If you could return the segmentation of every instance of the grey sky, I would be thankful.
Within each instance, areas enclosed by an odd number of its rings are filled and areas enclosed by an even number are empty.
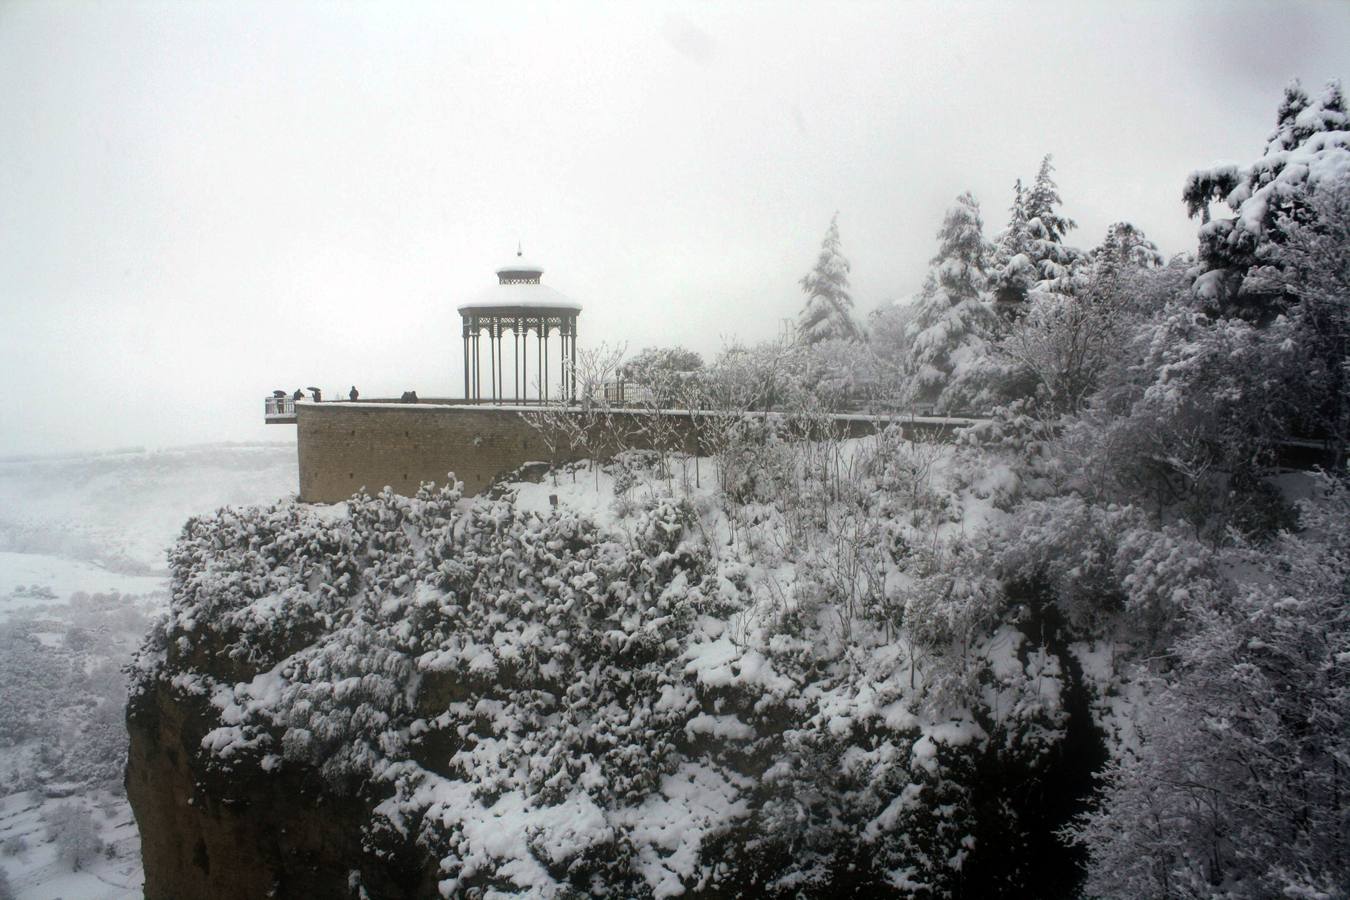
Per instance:
[[[580,343],[685,344],[711,356],[727,338],[766,339],[802,305],[798,282],[836,209],[860,315],[920,285],[943,209],[964,189],[980,198],[988,235],[1002,228],[1014,178],[1031,178],[1043,153],[1053,151],[1066,212],[1080,223],[1069,241],[1088,248],[1121,218],[1138,224],[1169,254],[1195,246],[1179,195],[1185,173],[1222,157],[1247,162],[1262,148],[1285,80],[1297,74],[1310,88],[1350,72],[1350,5],[1338,3],[727,4],[243,4],[0,3],[0,367],[9,400],[0,428],[0,454],[291,436],[288,428],[261,426],[261,397],[275,387],[358,385],[367,396],[416,388],[424,397],[460,391],[458,302],[485,286],[518,241],[546,268],[545,282],[585,303]]]

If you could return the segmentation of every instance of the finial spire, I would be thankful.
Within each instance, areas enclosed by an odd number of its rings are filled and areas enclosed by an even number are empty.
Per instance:
[[[522,256],[522,248],[521,243],[518,239],[517,256],[518,258]]]

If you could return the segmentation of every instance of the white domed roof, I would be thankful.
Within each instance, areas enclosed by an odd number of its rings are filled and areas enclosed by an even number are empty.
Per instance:
[[[553,309],[562,311],[581,312],[581,304],[548,286],[537,283],[506,283],[492,286],[480,292],[472,299],[458,306],[460,312],[493,308],[512,308],[532,310]]]
[[[575,314],[581,311],[582,305],[552,288],[540,283],[543,267],[524,259],[522,253],[518,248],[515,257],[495,270],[500,282],[477,293],[473,298],[457,307],[460,312],[495,310],[510,315],[510,310],[527,311],[552,310]]]

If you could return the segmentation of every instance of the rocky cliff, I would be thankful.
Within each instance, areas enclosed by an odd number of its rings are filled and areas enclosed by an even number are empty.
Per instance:
[[[275,772],[243,766],[224,771],[203,762],[201,744],[203,736],[216,724],[215,711],[203,700],[162,685],[138,695],[127,712],[131,741],[125,785],[140,828],[147,900],[180,900],[184,898],[357,897],[361,887],[371,899],[436,896],[434,860],[368,852],[363,841],[363,826],[371,819],[372,797],[338,794],[311,769],[298,768]]]

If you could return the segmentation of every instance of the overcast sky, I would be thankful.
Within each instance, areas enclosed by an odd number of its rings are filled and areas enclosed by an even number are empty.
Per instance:
[[[1032,178],[1043,153],[1053,152],[1065,212],[1080,223],[1069,242],[1090,248],[1117,219],[1135,222],[1169,254],[1194,248],[1194,230],[1178,198],[1187,171],[1222,158],[1248,162],[1261,151],[1286,80],[1299,75],[1310,88],[1350,72],[1350,3],[1027,3],[1023,4],[529,4],[0,2],[0,373],[9,398],[0,421],[0,455],[223,440],[293,439],[293,426],[262,426],[261,398],[273,388],[358,386],[369,396],[414,388],[423,396],[460,393],[458,303],[490,284],[517,244],[546,267],[545,282],[584,303],[580,343],[685,344],[711,357],[728,339],[770,339],[804,301],[798,287],[836,210],[859,316],[920,286],[943,210],[965,189],[982,202],[987,235],[1004,226],[1014,178]]]

